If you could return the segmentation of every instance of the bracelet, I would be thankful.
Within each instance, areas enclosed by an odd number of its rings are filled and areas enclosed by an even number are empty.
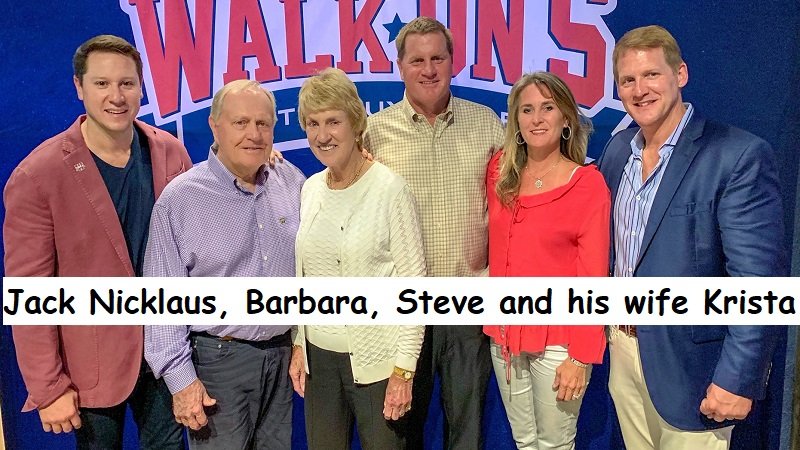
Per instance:
[[[590,365],[579,361],[572,357],[569,357],[570,361],[576,366],[580,368],[586,368]]]

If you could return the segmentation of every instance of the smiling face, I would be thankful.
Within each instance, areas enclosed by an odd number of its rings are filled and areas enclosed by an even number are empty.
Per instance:
[[[686,64],[682,63],[675,69],[668,64],[662,48],[633,48],[621,54],[617,62],[618,77],[617,82],[619,96],[627,112],[642,129],[647,139],[660,131],[669,132],[679,123],[684,111],[681,94],[681,89],[688,83],[688,73]]]
[[[528,151],[539,151],[547,154],[553,151],[559,151],[562,132],[567,123],[566,119],[554,101],[550,92],[546,87],[532,83],[523,89],[520,95],[518,111],[518,123],[520,132],[527,145]]]
[[[209,118],[209,123],[214,139],[218,146],[217,157],[223,165],[241,180],[252,182],[260,167],[265,164],[271,152],[273,143],[274,118],[273,113],[274,109],[265,92],[254,89],[244,89],[244,90],[228,92],[225,96],[217,119]]]
[[[113,138],[123,135],[131,134],[134,120],[138,113],[143,93],[135,62],[132,58],[117,53],[96,51],[89,54],[86,60],[86,73],[82,75],[82,80],[74,76],[73,80],[77,91],[78,98],[83,101],[87,116],[86,125],[90,132],[98,131]]]
[[[445,38],[441,32],[421,34],[409,34],[405,41],[405,52],[402,59],[397,61],[401,77],[404,82],[406,91],[406,97],[416,111],[427,116],[436,115],[444,111],[447,106],[450,95],[450,86],[452,75],[452,58],[448,51]]]
[[[353,127],[346,113],[341,110],[328,110],[319,112],[309,113],[306,116],[305,128],[310,148],[315,156],[322,164],[339,172],[344,171],[352,157],[358,156],[359,152]]]

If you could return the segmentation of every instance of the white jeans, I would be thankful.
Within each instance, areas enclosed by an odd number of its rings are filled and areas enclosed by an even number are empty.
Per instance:
[[[583,397],[568,401],[556,401],[556,392],[552,389],[556,368],[569,356],[565,346],[548,346],[542,354],[525,353],[511,357],[511,380],[507,380],[506,363],[503,358],[500,346],[492,342],[492,360],[500,392],[511,427],[513,437],[518,449],[548,450],[553,449],[574,449],[577,419]],[[591,365],[587,370],[586,377],[588,382],[591,372]]]
[[[633,450],[678,450],[691,449],[714,450],[728,450],[733,426],[707,431],[686,431],[675,428],[662,419],[652,402],[644,379],[639,352],[638,340],[623,333],[617,327],[611,327],[609,343],[610,359],[609,390],[614,402],[623,437],[627,448]]]

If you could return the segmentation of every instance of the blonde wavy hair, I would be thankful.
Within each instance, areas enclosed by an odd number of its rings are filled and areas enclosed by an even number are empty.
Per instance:
[[[509,206],[518,195],[521,182],[521,171],[527,162],[528,156],[526,143],[520,144],[516,140],[520,130],[518,121],[521,94],[528,86],[535,85],[544,97],[552,99],[565,118],[571,132],[568,139],[560,138],[560,151],[563,156],[580,165],[584,165],[586,157],[589,135],[592,130],[591,122],[580,113],[577,103],[572,93],[562,79],[552,73],[544,72],[534,72],[523,75],[514,85],[508,97],[508,117],[503,154],[500,160],[500,174],[495,190],[502,203]]]

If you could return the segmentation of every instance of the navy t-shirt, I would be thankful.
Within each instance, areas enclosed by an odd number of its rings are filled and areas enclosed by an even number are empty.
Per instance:
[[[150,219],[155,199],[150,151],[146,135],[134,126],[135,131],[131,145],[130,157],[125,167],[121,168],[110,165],[92,153],[93,157],[107,188],[117,213],[123,232],[128,250],[136,276],[142,276],[144,255],[147,242]]]

